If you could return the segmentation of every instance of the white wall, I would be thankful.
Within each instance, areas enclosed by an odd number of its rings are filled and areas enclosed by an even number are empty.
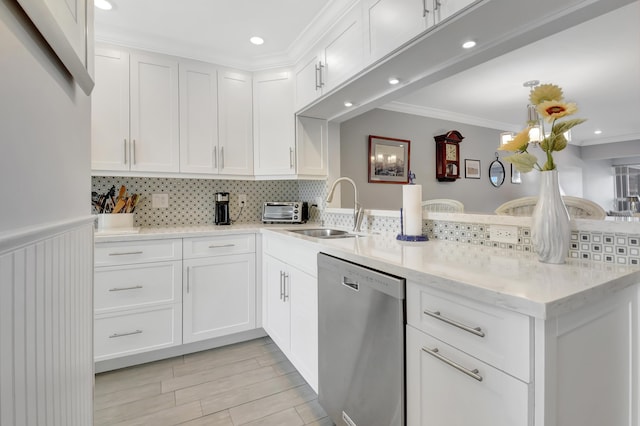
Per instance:
[[[0,217],[0,233],[44,223],[59,221],[90,214],[90,100],[74,82],[13,0],[0,0],[0,180],[0,199],[4,201]]]
[[[357,183],[360,200],[365,208],[398,210],[403,202],[401,185],[367,183],[368,135],[374,135],[411,140],[411,168],[416,175],[416,183],[422,185],[423,199],[448,198],[459,200],[465,205],[465,211],[491,213],[502,203],[519,197],[537,195],[539,188],[539,175],[536,171],[522,175],[522,184],[510,183],[511,172],[509,163],[503,162],[507,173],[504,184],[496,189],[488,180],[488,169],[497,151],[500,131],[481,127],[385,110],[376,109],[341,123],[341,175],[350,177]],[[608,187],[608,180],[603,175],[605,166],[599,164],[597,174],[587,179],[586,167],[580,156],[580,147],[570,146],[553,155],[559,170],[561,186],[567,195],[590,198],[608,209],[613,196],[612,186]],[[435,146],[434,137],[454,129],[460,131],[465,138],[460,145],[461,178],[454,182],[438,182],[435,177]],[[464,179],[464,159],[481,160],[481,179]],[[352,193],[343,193],[342,207],[353,206]],[[534,148],[530,151],[539,156],[542,165],[544,155],[541,151]],[[508,156],[508,152],[499,152],[500,157]],[[586,182],[592,187],[585,191]],[[597,194],[592,190],[593,186],[598,188]]]

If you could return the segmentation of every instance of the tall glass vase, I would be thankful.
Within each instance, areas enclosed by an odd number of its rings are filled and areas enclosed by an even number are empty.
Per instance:
[[[558,180],[558,174],[557,170],[541,172],[541,183],[538,201],[533,212],[531,230],[533,247],[539,258],[540,262],[556,264],[565,263],[569,248],[571,235],[569,215],[561,196]]]

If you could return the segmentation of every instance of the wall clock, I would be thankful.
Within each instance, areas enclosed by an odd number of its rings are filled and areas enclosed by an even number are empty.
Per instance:
[[[436,144],[436,177],[438,181],[454,181],[460,178],[460,166],[459,143],[465,138],[456,130],[452,130],[445,134],[439,135],[434,137]]]

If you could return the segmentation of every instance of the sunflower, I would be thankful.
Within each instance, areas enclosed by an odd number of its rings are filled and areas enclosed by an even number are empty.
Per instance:
[[[519,133],[510,141],[506,144],[500,146],[497,150],[510,151],[517,151],[521,152],[526,151],[529,141],[529,128],[526,128]]]
[[[563,98],[563,94],[562,90],[559,86],[552,84],[545,84],[538,86],[533,90],[532,90],[529,97],[531,104],[538,105],[546,101],[552,101],[550,100],[561,101]]]
[[[545,101],[541,103],[537,106],[537,110],[540,115],[545,118],[548,122],[573,114],[577,111],[577,105],[574,103],[564,103],[557,100],[553,100],[549,101]]]

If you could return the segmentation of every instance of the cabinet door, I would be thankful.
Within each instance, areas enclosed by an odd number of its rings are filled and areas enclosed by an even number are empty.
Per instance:
[[[219,144],[220,148],[219,159],[219,172],[222,174],[253,175],[252,94],[252,80],[250,74],[220,70],[218,76],[219,110]]]
[[[295,86],[295,100],[294,104],[296,112],[306,106],[319,97],[322,93],[319,77],[319,68],[323,63],[324,59],[319,51],[314,53],[303,59],[296,67],[294,72]]]
[[[278,72],[259,73],[254,75],[253,82],[254,128],[254,175],[288,175],[295,174],[295,121],[293,109],[293,79],[290,71]]]
[[[289,299],[284,297],[285,291],[284,275],[287,270],[287,265],[280,261],[268,255],[263,257],[263,296],[265,300],[263,316],[263,326],[273,340],[284,352],[288,352],[290,345],[290,308]]]
[[[406,342],[407,376],[407,426],[431,426],[435,425],[462,426],[474,425],[481,426],[528,426],[528,406],[529,392],[528,385],[434,338],[407,325]],[[437,355],[455,363],[461,368],[465,368],[477,375],[482,380],[472,377],[428,352],[433,350]]]
[[[363,68],[363,53],[364,47],[363,38],[362,15],[362,8],[358,4],[345,16],[331,32],[324,45],[323,55],[324,57],[324,68],[322,72],[321,81],[323,94],[331,90],[355,74]]]
[[[187,62],[181,62],[179,66],[180,114],[180,172],[192,173],[216,174],[218,170],[218,127],[217,70],[210,65]]]
[[[188,343],[226,335],[255,328],[255,254],[250,254],[241,255],[223,256],[188,260],[184,260],[183,309],[183,342]]]
[[[367,54],[369,62],[379,59],[391,52],[422,32],[428,27],[432,25],[433,17],[433,12],[429,6],[432,0],[365,0],[365,20],[368,29]]]
[[[179,172],[178,72],[178,65],[177,61],[159,56],[131,54],[131,92],[130,96],[131,112],[131,171]]]
[[[91,123],[92,131],[92,170],[111,170],[116,171],[129,170],[129,72],[129,53],[113,49],[97,48],[95,58],[95,86],[92,96],[92,119]]]
[[[290,352],[293,364],[313,389],[317,392],[318,388],[318,311],[317,278],[291,267],[285,277],[287,289],[291,302],[290,313],[291,317],[290,336]]]
[[[327,176],[328,170],[327,155],[328,157],[328,125],[326,120],[306,117],[297,116],[297,138],[296,142],[297,152],[297,171],[299,175],[316,176]]]

